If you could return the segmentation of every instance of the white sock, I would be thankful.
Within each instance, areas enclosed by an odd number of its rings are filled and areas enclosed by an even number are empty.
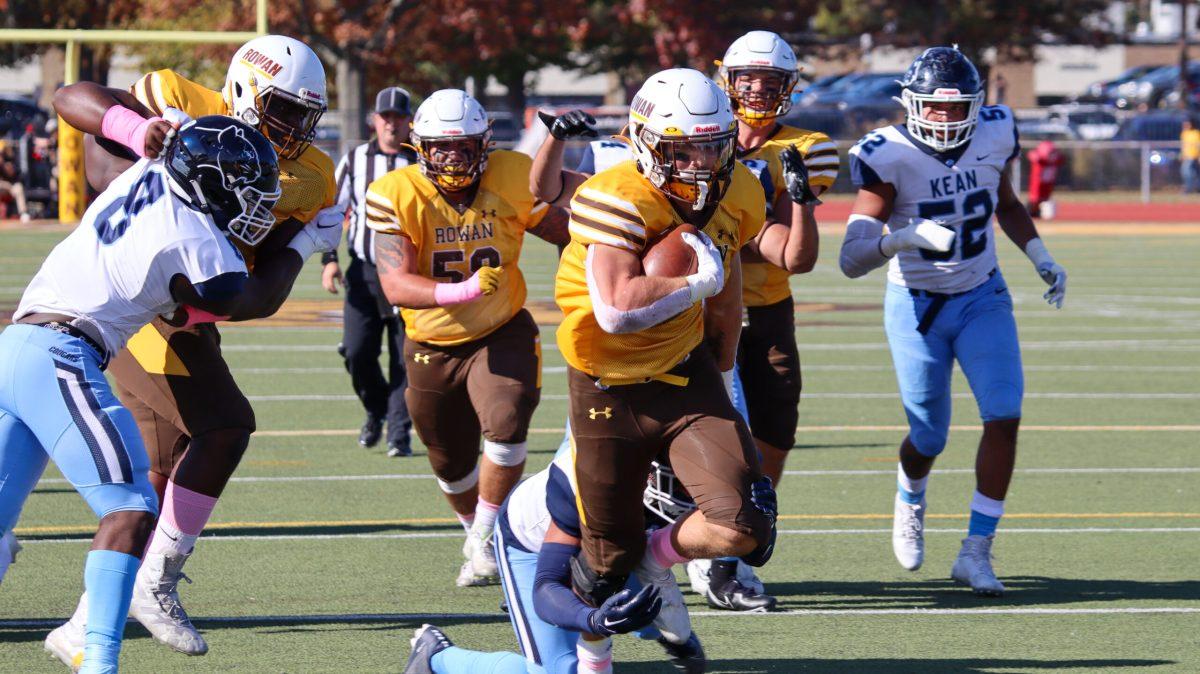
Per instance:
[[[463,527],[465,532],[470,533],[473,524],[475,520],[475,516],[473,513],[468,516],[463,515],[456,512],[456,516],[460,523]]]
[[[929,477],[928,475],[922,478],[916,479],[909,477],[904,470],[902,464],[898,464],[897,479],[898,488],[909,498],[905,500],[916,499],[917,502],[923,497],[926,490]]]
[[[487,538],[492,534],[499,510],[499,506],[488,502],[480,498],[477,503],[474,520],[470,531],[482,538]]]
[[[176,554],[181,555],[190,553],[193,549],[198,536],[185,534],[169,524],[164,519],[160,518],[148,549],[148,554]]]
[[[86,625],[88,610],[88,597],[85,591],[81,596],[74,612],[69,622],[82,627]]]
[[[612,665],[612,638],[607,638],[597,641],[591,641],[580,638],[577,642],[577,656],[579,661],[578,672],[611,674],[613,670]]]

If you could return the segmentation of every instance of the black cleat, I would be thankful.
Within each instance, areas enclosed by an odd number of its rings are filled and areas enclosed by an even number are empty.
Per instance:
[[[730,579],[715,590],[711,584],[706,594],[707,603],[711,608],[743,612],[768,612],[775,608],[777,601],[775,597],[767,594],[757,594],[754,590],[743,585],[735,579]]]
[[[685,674],[702,674],[706,671],[707,663],[705,653],[698,637],[694,631],[684,644],[676,644],[660,637],[657,641],[663,647],[676,670]]]
[[[434,674],[431,662],[434,655],[454,645],[439,628],[429,624],[425,624],[414,632],[414,636],[410,641],[412,651],[402,674]]]
[[[369,413],[360,431],[358,442],[362,447],[371,448],[378,444],[382,434],[383,426],[383,419]]]
[[[388,443],[387,456],[392,458],[403,457],[412,457],[412,450],[408,440],[393,440]]]

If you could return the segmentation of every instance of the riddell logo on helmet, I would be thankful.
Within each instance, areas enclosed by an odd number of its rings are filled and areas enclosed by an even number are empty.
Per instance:
[[[253,49],[249,49],[242,58],[242,62],[252,67],[261,71],[270,77],[274,77],[282,70],[282,66],[269,57]]]
[[[935,90],[934,95],[945,96],[954,96],[961,95],[961,91],[956,88],[940,88]]]
[[[464,135],[463,130],[456,128],[452,128],[450,129],[446,129],[442,131],[441,135],[446,136],[455,136]]]
[[[693,134],[710,133],[718,132],[722,130],[720,124],[710,124],[708,125],[697,125],[693,127],[692,132]]]
[[[753,59],[750,61],[750,65],[762,65],[767,66],[771,65],[771,61],[760,59]]]

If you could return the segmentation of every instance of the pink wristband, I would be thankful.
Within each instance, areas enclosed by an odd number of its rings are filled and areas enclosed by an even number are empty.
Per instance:
[[[104,137],[119,142],[133,150],[140,157],[146,157],[145,137],[151,122],[162,120],[161,117],[144,118],[137,113],[125,107],[118,105],[114,105],[105,112],[101,122],[101,130]]]
[[[229,316],[220,316],[189,305],[183,305],[180,307],[188,313],[187,318],[183,327],[189,327],[201,323],[214,323],[226,320],[230,318]]]
[[[439,307],[462,303],[476,299],[483,294],[477,276],[473,276],[467,280],[457,283],[438,283],[434,289],[434,298]]]

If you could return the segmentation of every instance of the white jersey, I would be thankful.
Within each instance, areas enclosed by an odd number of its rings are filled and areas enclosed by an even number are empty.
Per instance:
[[[178,307],[169,290],[172,277],[182,273],[194,286],[226,274],[246,276],[248,270],[239,252],[208,216],[189,208],[172,190],[162,164],[143,159],[124,172],[90,205],[78,227],[51,251],[25,291],[14,318],[34,313],[55,313],[74,316],[94,326],[109,355],[115,355],[133,334],[158,315],[171,313]]]
[[[611,139],[604,139],[590,142],[576,171],[593,175],[625,161],[635,158],[632,148],[625,142]]]
[[[509,496],[506,511],[508,531],[525,550],[534,553],[539,552],[552,520],[558,523],[560,528],[568,534],[578,536],[578,517],[575,500],[576,489],[572,481],[574,475],[570,450],[564,447],[558,452],[549,466],[520,483]]]
[[[879,183],[890,183],[896,190],[895,204],[886,225],[890,231],[902,229],[915,219],[935,220],[957,233],[952,249],[944,253],[926,250],[900,251],[889,263],[888,280],[896,285],[935,292],[954,293],[966,291],[984,282],[997,264],[992,223],[1002,171],[1020,150],[1012,112],[1006,106],[982,107],[979,113],[977,129],[969,142],[950,152],[938,153],[912,137],[903,125],[880,128],[866,135],[850,152],[852,178],[857,186],[864,187]]]

